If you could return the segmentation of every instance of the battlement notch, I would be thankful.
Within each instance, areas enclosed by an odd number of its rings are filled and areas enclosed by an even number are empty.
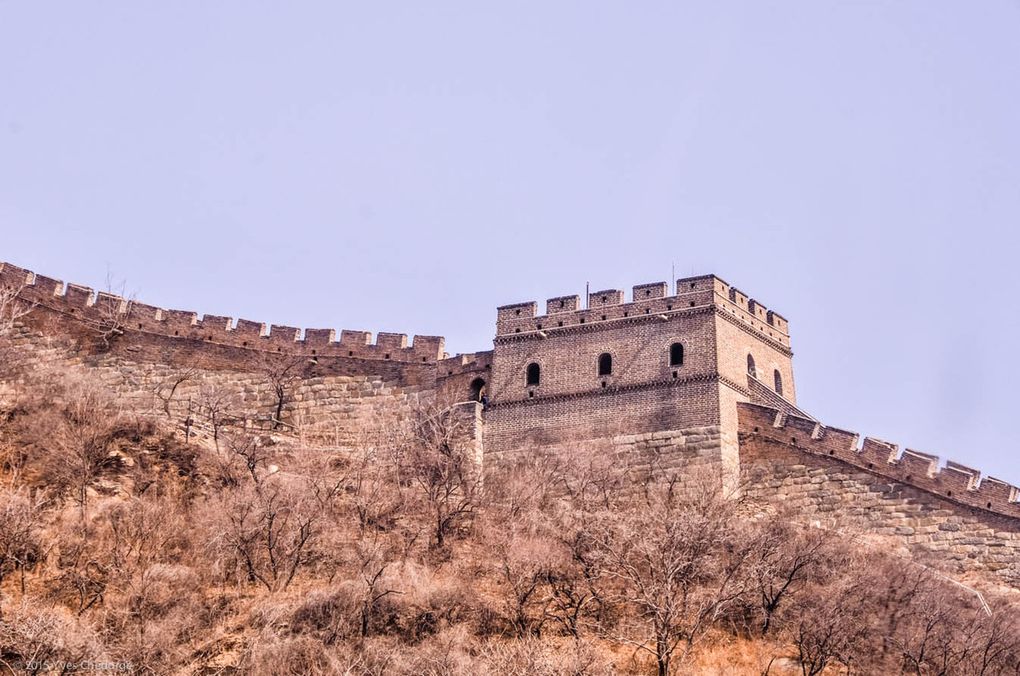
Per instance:
[[[376,344],[372,344],[370,332],[343,330],[337,342],[335,329],[309,329],[304,331],[294,326],[276,324],[268,326],[264,323],[239,318],[235,324],[229,316],[206,314],[200,319],[198,313],[188,310],[164,309],[131,300],[109,292],[95,292],[92,288],[43,276],[5,262],[0,262],[0,284],[17,290],[21,298],[41,308],[93,325],[97,322],[117,321],[128,332],[139,332],[212,344],[285,353],[334,356],[422,363],[435,362],[445,357],[443,338],[438,336],[415,336],[413,344],[409,345],[407,334],[379,332]]]
[[[861,469],[964,505],[1020,519],[1020,488],[991,477],[981,479],[981,472],[949,460],[941,469],[938,456],[910,449],[897,456],[897,446],[877,439],[865,438],[861,447],[857,447],[859,435],[794,416],[785,415],[777,409],[752,403],[738,403],[739,432],[743,436],[758,437],[812,454],[836,459]]]
[[[784,346],[789,347],[788,324],[781,316],[713,274],[676,279],[675,293],[670,295],[669,285],[663,281],[639,284],[632,287],[630,302],[625,302],[624,290],[608,289],[587,293],[587,307],[581,308],[579,295],[555,296],[546,301],[544,315],[537,315],[537,303],[532,301],[501,306],[497,308],[497,336],[516,334],[536,334],[565,327],[634,318],[644,315],[659,317],[703,307],[713,307],[735,321]]]

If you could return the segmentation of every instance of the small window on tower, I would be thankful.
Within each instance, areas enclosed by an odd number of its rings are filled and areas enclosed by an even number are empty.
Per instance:
[[[684,349],[682,343],[673,343],[670,347],[669,355],[670,361],[670,366],[680,366],[683,364],[684,356]]]
[[[530,363],[527,368],[526,375],[526,382],[527,386],[536,386],[540,384],[540,366],[536,363]]]
[[[755,361],[752,355],[748,353],[747,358],[747,371],[748,375],[756,378],[757,376],[756,372]]]
[[[783,393],[783,388],[782,377],[777,368],[774,372],[774,388],[777,394],[782,395]]]
[[[608,353],[604,353],[600,355],[598,362],[598,376],[607,376],[612,374],[612,356]]]

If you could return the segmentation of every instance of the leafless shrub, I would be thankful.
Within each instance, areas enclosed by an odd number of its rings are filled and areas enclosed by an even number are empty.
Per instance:
[[[486,512],[495,522],[516,523],[537,513],[546,512],[552,509],[558,497],[564,494],[563,485],[567,472],[571,468],[568,461],[538,449],[530,449],[510,462],[501,463],[486,469],[483,499]]]
[[[348,492],[359,528],[363,533],[375,529],[389,530],[395,527],[397,518],[405,506],[407,499],[401,483],[399,458],[390,450],[371,444],[364,444],[355,449],[350,456],[348,468],[349,475]]]
[[[42,405],[28,417],[29,422],[21,431],[22,441],[31,451],[34,463],[41,475],[41,480],[59,492],[70,491],[79,507],[83,518],[87,507],[90,488],[103,471],[119,466],[119,460],[111,453],[118,437],[131,433],[130,426],[125,427],[125,421],[104,392],[93,384],[79,378],[67,378],[52,385],[53,396],[48,405]]]
[[[865,653],[864,646],[872,628],[868,588],[861,577],[851,574],[838,576],[822,588],[816,588],[802,596],[795,610],[791,612],[788,627],[789,634],[797,653],[797,661],[804,676],[815,676],[822,673],[830,664],[840,663],[849,671],[855,664],[857,655]]]
[[[393,581],[385,575],[387,571],[393,563],[391,549],[377,535],[370,539],[364,539],[355,544],[353,553],[360,599],[358,612],[360,619],[360,635],[364,637],[368,636],[373,619],[384,599],[394,594],[402,593],[400,589],[394,586]]]
[[[480,671],[487,674],[535,674],[553,676],[568,674],[576,676],[586,675],[599,676],[615,673],[614,669],[596,654],[586,642],[571,642],[563,647],[534,638],[527,638],[508,641],[489,641],[481,646],[479,663]]]
[[[182,663],[189,653],[189,646],[199,633],[199,625],[201,614],[198,610],[199,578],[193,569],[180,565],[154,564],[130,579],[107,600],[108,609],[105,615],[105,628],[110,636],[109,642],[116,645],[118,653],[138,669],[157,673],[171,670],[174,665]]]
[[[194,368],[189,367],[183,368],[175,369],[158,381],[152,390],[154,395],[160,402],[163,411],[168,420],[172,418],[171,405],[181,385],[198,377],[199,371]]]
[[[0,625],[0,659],[12,664],[26,655],[68,659],[76,655],[124,658],[146,673],[185,672],[407,674],[609,674],[615,660],[631,672],[724,673],[720,653],[749,648],[755,657],[739,663],[768,672],[796,667],[806,674],[841,672],[987,675],[1020,672],[1016,602],[986,594],[989,609],[934,571],[819,530],[793,527],[786,513],[765,520],[722,495],[718,481],[662,455],[597,453],[532,454],[488,468],[483,491],[469,420],[432,402],[399,423],[307,432],[300,444],[285,423],[272,435],[235,423],[231,390],[206,387],[195,401],[195,419],[215,432],[195,443],[173,442],[164,411],[143,423],[120,414],[96,385],[66,378],[55,368],[29,387],[0,427],[7,458],[0,495],[0,590],[5,594]],[[47,483],[46,502],[32,488]],[[710,641],[717,647],[710,656],[700,649]]]
[[[13,284],[9,282],[0,282],[0,380],[12,380],[18,370],[20,360],[13,344],[13,336],[16,326],[35,308],[35,304],[24,300],[22,294],[25,284]]]
[[[437,410],[433,407],[421,407],[416,413],[410,441],[404,461],[405,471],[422,499],[423,506],[432,519],[431,544],[438,549],[443,548],[449,535],[469,518],[475,510],[481,486],[482,474],[472,451],[465,442],[462,426],[454,409]]]
[[[627,464],[625,459],[611,453],[592,454],[568,450],[564,468],[560,473],[561,481],[575,508],[588,513],[617,508],[627,498],[627,490],[634,487],[630,480],[631,469]]]
[[[414,643],[463,625],[476,611],[477,600],[475,591],[464,585],[463,581],[466,571],[446,568],[446,575],[440,575],[433,569],[404,560],[389,571],[398,582],[403,594],[389,598],[399,612],[395,626],[404,642]]]
[[[394,665],[400,673],[411,674],[419,674],[423,676],[447,676],[455,674],[476,674],[480,672],[480,666],[474,655],[474,638],[462,627],[457,627],[442,632],[424,641],[419,645],[405,652],[399,665]]]
[[[997,673],[1020,674],[1020,610],[1015,603],[1011,603],[1001,599],[995,599],[991,606],[991,616],[978,611],[972,636],[973,647],[968,667],[969,671],[976,676],[984,676]]]
[[[360,674],[356,662],[352,664],[348,662],[336,651],[309,637],[298,636],[261,640],[249,645],[245,655],[239,666],[241,672],[255,676],[333,676],[339,674]]]
[[[125,293],[126,283],[122,281],[115,281],[112,273],[108,271],[105,288],[105,294],[100,294],[96,300],[90,312],[85,314],[82,318],[83,323],[96,337],[98,347],[102,350],[108,350],[116,340],[123,336],[136,301],[133,295],[129,296]]]
[[[239,412],[240,404],[238,392],[234,389],[226,386],[214,384],[204,384],[199,390],[197,403],[198,407],[198,414],[204,419],[212,433],[215,446],[219,449],[220,439],[226,426],[237,424],[243,417]]]
[[[563,553],[557,549],[558,542],[541,535],[517,529],[511,523],[507,531],[492,533],[491,551],[497,579],[499,583],[501,608],[512,635],[521,638],[540,634],[543,625],[549,617],[548,611],[551,601],[551,595],[548,583],[553,570],[556,566],[555,560]]]
[[[56,565],[57,574],[50,591],[52,597],[66,604],[81,615],[103,602],[109,583],[111,575],[110,565],[101,548],[94,539],[94,531],[80,516],[75,521],[65,519],[55,540],[55,548],[58,554]]]
[[[271,422],[273,429],[278,429],[285,424],[283,419],[286,407],[290,400],[294,388],[309,365],[307,358],[269,354],[264,354],[259,358],[258,369],[265,381],[269,386],[274,396],[273,410]]]
[[[820,573],[820,567],[825,563],[836,538],[833,533],[816,528],[806,529],[795,526],[788,518],[772,517],[758,528],[748,562],[747,570],[760,618],[759,630],[763,636],[769,633],[778,609]]]
[[[63,663],[72,664],[87,660],[104,660],[108,658],[92,631],[82,622],[60,608],[51,608],[37,600],[24,599],[20,605],[7,609],[0,621],[0,664],[7,673],[46,673],[55,664]]]
[[[236,489],[223,496],[217,506],[221,513],[217,530],[213,534],[212,546],[219,554],[230,557],[242,571],[247,582],[261,584],[269,592],[286,589],[300,569],[308,562],[310,543],[316,534],[315,527],[317,512],[299,486],[274,477],[264,482]]]
[[[45,499],[42,493],[31,497],[25,488],[18,489],[2,488],[0,492],[0,591],[6,575],[16,572],[20,573],[21,594],[25,593],[25,572],[39,561],[43,548],[42,538],[39,532],[42,522]]]
[[[27,315],[34,309],[35,305],[22,297],[25,284],[0,283],[0,336],[7,336],[18,321]]]
[[[547,617],[575,639],[580,639],[584,630],[599,634],[611,624],[605,597],[606,592],[600,553],[593,538],[589,533],[584,519],[574,519],[560,523],[559,542],[564,554],[554,560],[546,572],[546,582],[549,588],[550,597],[546,612]]]
[[[329,589],[317,588],[307,594],[293,612],[290,622],[295,632],[313,636],[327,645],[333,645],[339,641],[357,636],[363,631],[363,618],[358,616],[362,609],[362,599],[355,581],[346,581]]]
[[[895,628],[890,640],[898,651],[902,668],[912,674],[993,674],[1013,672],[1020,664],[1020,611],[1016,606],[998,601],[986,608],[975,596],[927,570],[914,571],[912,577],[918,581],[907,602],[905,615]]]
[[[617,639],[654,656],[659,676],[667,676],[676,658],[683,660],[720,613],[744,592],[738,572],[749,554],[735,543],[731,527],[733,507],[709,482],[694,481],[682,490],[674,483],[648,487],[645,498],[634,502],[625,513],[605,513],[593,527],[594,545],[598,552],[600,566],[614,583],[612,591],[614,601],[630,609],[629,622],[616,633]]]
[[[192,545],[189,537],[190,525],[181,505],[173,501],[175,496],[167,495],[158,498],[154,496],[148,498],[136,497],[113,501],[99,509],[95,521],[96,537],[102,538],[102,544],[111,567],[124,579],[128,579],[156,564],[184,561]]]

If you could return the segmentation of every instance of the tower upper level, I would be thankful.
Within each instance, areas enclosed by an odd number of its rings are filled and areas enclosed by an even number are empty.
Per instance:
[[[784,317],[715,275],[677,279],[674,294],[670,296],[667,282],[641,284],[633,287],[630,302],[624,302],[624,290],[611,289],[588,293],[587,307],[582,309],[579,295],[554,297],[546,301],[544,314],[538,315],[538,303],[533,301],[502,306],[497,309],[496,341],[511,339],[544,338],[554,332],[569,332],[583,326],[587,329],[615,326],[625,322],[653,321],[672,314],[713,309],[739,325],[758,334],[760,338],[787,352],[790,348],[789,324]]]

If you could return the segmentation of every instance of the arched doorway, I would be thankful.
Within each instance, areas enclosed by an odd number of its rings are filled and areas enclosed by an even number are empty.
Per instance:
[[[484,394],[486,382],[484,379],[479,377],[470,382],[470,386],[469,401],[480,401],[483,394]]]

